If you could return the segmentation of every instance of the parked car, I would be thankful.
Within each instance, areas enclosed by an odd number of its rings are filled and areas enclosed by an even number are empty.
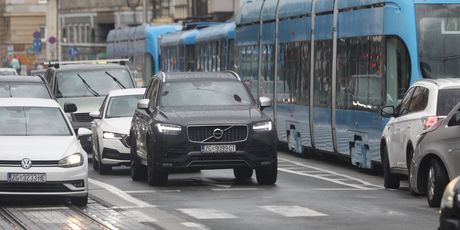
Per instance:
[[[70,197],[72,205],[86,206],[88,197],[88,169],[87,154],[82,148],[67,118],[57,102],[49,99],[15,98],[0,98],[0,145],[2,149],[0,164],[0,195],[38,195]],[[78,135],[87,135],[92,132],[87,129],[78,129]]]
[[[419,136],[418,143],[411,163],[410,172],[410,183],[414,192],[427,195],[427,201],[431,207],[439,207],[441,202],[442,194],[449,180],[460,175],[460,104],[459,102],[445,118]]]
[[[247,179],[251,177],[255,168],[258,184],[275,184],[277,177],[277,139],[274,126],[270,118],[264,114],[263,109],[271,105],[271,99],[262,96],[257,103],[248,89],[239,78],[237,74],[232,72],[217,72],[209,73],[199,72],[197,73],[161,73],[150,81],[143,99],[138,102],[138,108],[133,117],[130,134],[131,157],[131,176],[133,180],[139,180],[146,177],[150,185],[163,185],[167,184],[169,172],[180,170],[223,169],[233,169],[236,179]]]
[[[442,198],[440,214],[440,223],[439,230],[456,230],[460,229],[460,177],[457,177],[451,181],[447,186],[444,191]]]
[[[0,76],[14,76],[18,75],[17,71],[13,68],[0,68]]]
[[[423,131],[428,129],[444,118],[460,99],[460,79],[424,79],[416,82],[408,89],[400,104],[395,109],[392,105],[381,108],[381,116],[391,118],[385,127],[382,134],[381,145],[381,160],[384,173],[384,187],[396,189],[399,188],[401,175],[408,175],[411,160],[412,160],[418,137]]]
[[[0,78],[0,97],[26,97],[33,98],[54,99],[54,95],[51,92],[45,79],[41,77],[37,77],[23,76],[19,77],[15,76],[4,76]]]
[[[103,174],[110,172],[112,166],[123,165],[130,166],[130,150],[127,140],[131,125],[131,121],[139,100],[143,98],[145,90],[144,88],[136,88],[134,89],[127,89],[110,91],[99,110],[90,113],[90,115],[93,119],[92,128],[93,133],[92,138],[93,151],[94,157],[93,164],[93,168]]]
[[[102,60],[90,61],[76,61],[48,63],[48,68],[44,78],[49,82],[51,90],[59,104],[64,108],[65,104],[72,103],[76,105],[77,111],[71,114],[73,128],[76,130],[81,127],[87,128],[91,128],[92,119],[88,113],[99,109],[106,95],[112,90],[128,88],[135,88],[135,83],[127,65],[125,65],[127,60]],[[81,138],[81,142],[85,151],[92,152],[91,135],[85,138]]]

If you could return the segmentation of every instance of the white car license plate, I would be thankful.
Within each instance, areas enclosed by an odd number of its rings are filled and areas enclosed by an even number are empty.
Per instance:
[[[232,153],[236,152],[236,145],[202,145],[201,148],[201,153]]]
[[[20,182],[25,183],[42,183],[46,182],[46,174],[44,173],[8,173],[8,182],[12,183],[16,183]]]

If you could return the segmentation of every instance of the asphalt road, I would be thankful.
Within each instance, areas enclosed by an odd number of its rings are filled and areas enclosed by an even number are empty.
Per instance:
[[[111,211],[128,212],[131,219],[145,224],[146,228],[167,229],[308,229],[348,229],[352,230],[365,229],[436,229],[438,225],[438,210],[429,208],[425,197],[415,197],[410,195],[407,189],[407,181],[403,182],[401,190],[387,190],[383,188],[383,177],[377,173],[363,171],[334,160],[315,157],[308,159],[280,152],[278,181],[275,186],[258,186],[254,175],[252,179],[244,182],[234,182],[233,170],[214,170],[170,175],[168,187],[151,187],[145,182],[135,182],[130,179],[128,168],[118,167],[109,175],[100,175],[90,168],[90,194],[91,198]],[[116,226],[126,220],[126,216],[117,216],[100,216]],[[130,228],[125,226],[120,228]]]

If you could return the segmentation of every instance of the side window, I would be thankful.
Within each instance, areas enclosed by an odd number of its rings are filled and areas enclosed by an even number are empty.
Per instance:
[[[108,94],[104,99],[101,105],[99,110],[101,118],[104,114],[102,113],[104,113],[105,107],[108,97]]]
[[[150,101],[149,104],[149,108],[153,109],[154,108],[156,107],[157,97],[159,85],[159,80],[154,78],[151,87],[151,94],[149,96]]]
[[[149,99],[153,89],[152,86],[152,84],[154,80],[154,78],[151,78],[151,79],[148,84],[147,84],[145,93],[144,95],[144,99]]]
[[[448,126],[452,127],[453,126],[460,126],[460,111],[457,111],[452,117],[448,124]]]
[[[409,112],[410,100],[411,99],[416,87],[413,87],[408,90],[401,103],[398,107],[398,115],[400,116],[405,115]]]
[[[413,94],[409,108],[409,113],[421,111],[425,109],[428,103],[429,90],[427,88],[423,87],[419,86],[421,87],[416,87],[416,88]]]

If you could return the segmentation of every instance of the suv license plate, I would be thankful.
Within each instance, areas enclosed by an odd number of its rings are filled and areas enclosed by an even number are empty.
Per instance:
[[[46,182],[46,174],[44,173],[8,173],[8,182],[13,183],[42,183]]]
[[[202,145],[201,148],[201,153],[232,153],[236,152],[236,145]]]

